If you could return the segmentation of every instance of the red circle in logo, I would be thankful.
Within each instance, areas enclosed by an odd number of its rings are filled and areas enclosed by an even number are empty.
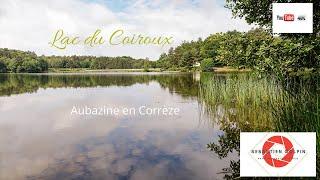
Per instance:
[[[262,150],[263,154],[263,158],[266,162],[268,164],[271,166],[279,168],[279,167],[283,167],[290,163],[293,158],[294,154],[294,148],[290,140],[287,138],[283,136],[271,136],[264,144]],[[285,152],[284,151],[285,154],[281,159],[277,158],[272,158],[270,150],[274,144],[279,144],[284,146]]]

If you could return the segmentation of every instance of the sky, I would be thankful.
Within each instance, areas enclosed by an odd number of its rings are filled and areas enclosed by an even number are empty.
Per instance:
[[[218,32],[225,32],[229,30],[247,31],[252,28],[244,20],[232,18],[231,10],[224,8],[224,0],[27,0],[0,0],[0,48],[6,48],[33,51],[39,55],[83,55],[106,56],[131,56],[135,58],[144,58],[148,57],[152,60],[156,60],[162,52],[167,52],[171,46],[175,47],[183,41],[197,40],[200,37],[204,39],[211,34]],[[107,39],[116,29],[123,29],[125,34],[129,36],[141,34],[145,36],[172,36],[174,41],[172,45],[168,46],[150,45],[127,45],[111,46],[107,44],[94,47],[90,47],[82,45],[67,46],[66,50],[61,50],[51,47],[49,43],[52,41],[55,32],[61,28],[67,36],[75,36],[86,37],[91,34],[97,29],[102,29],[102,35]]]

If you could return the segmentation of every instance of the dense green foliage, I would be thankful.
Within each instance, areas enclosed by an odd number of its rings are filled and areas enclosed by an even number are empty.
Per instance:
[[[51,68],[79,68],[102,69],[143,69],[147,72],[149,68],[176,69],[183,71],[188,71],[192,69],[197,69],[200,62],[200,70],[205,71],[212,71],[213,67],[228,66],[241,69],[245,68],[255,70],[262,73],[273,74],[280,78],[284,78],[288,75],[292,73],[308,71],[314,72],[320,70],[320,37],[319,30],[320,6],[319,1],[306,1],[314,3],[314,34],[289,34],[273,35],[270,33],[271,23],[271,3],[276,1],[261,1],[257,2],[253,0],[227,0],[227,7],[230,8],[235,16],[244,17],[248,23],[255,23],[261,26],[262,28],[253,29],[247,32],[230,31],[225,33],[219,33],[213,34],[203,40],[199,38],[197,41],[185,42],[174,48],[170,48],[168,52],[161,54],[158,61],[150,61],[147,59],[135,59],[126,56],[120,57],[71,56],[43,56],[37,57],[35,53],[4,49],[0,49],[0,72],[44,72]],[[289,2],[301,2],[297,0]]]
[[[0,61],[0,73],[4,73],[7,72],[7,68],[6,64],[2,61]]]
[[[37,57],[36,53],[30,52],[25,52],[17,50],[0,49],[0,73],[9,72],[21,73],[26,72],[31,73],[44,72],[48,70],[48,65],[44,58],[42,57]]]
[[[160,67],[165,69],[172,68],[179,68],[184,67],[190,69],[196,62],[200,62],[202,60],[201,51],[201,47],[203,42],[202,39],[198,39],[198,41],[184,42],[179,46],[175,48],[170,48],[168,52],[169,53],[163,53],[160,57],[157,63],[157,67]]]
[[[211,58],[207,58],[203,60],[200,67],[202,71],[207,72],[212,70],[212,69],[215,65],[212,59]]]
[[[266,0],[262,0],[258,1],[254,0],[226,0],[226,7],[232,10],[233,15],[237,17],[244,18],[250,24],[257,24],[270,30],[272,26],[272,3],[313,3],[313,14],[314,14],[313,18],[313,22],[314,34],[296,34],[294,35],[290,34],[286,34],[286,36],[296,36],[294,37],[301,36],[312,36],[319,35],[320,29],[320,1],[318,0],[272,0],[274,1]]]
[[[189,69],[193,68],[193,64],[196,62],[204,63],[201,68],[209,64],[213,64],[217,67],[226,65],[238,68],[247,68],[270,74],[275,74],[281,78],[285,77],[291,72],[295,72],[308,70],[315,71],[319,71],[320,67],[320,14],[320,1],[310,0],[304,1],[298,0],[288,1],[269,1],[265,0],[261,1],[249,0],[227,0],[226,7],[231,9],[235,17],[244,18],[250,24],[257,24],[262,28],[254,29],[246,33],[234,31],[213,34],[204,40],[186,42],[174,49],[170,49],[168,54],[161,54],[158,65],[164,68],[173,67],[184,67]],[[314,10],[314,33],[308,34],[289,34],[271,35],[272,2],[292,2],[313,2]],[[213,61],[210,63],[208,59]],[[207,71],[206,67],[204,70]]]
[[[46,59],[48,63],[50,68],[80,68],[101,69],[142,69],[147,67],[148,68],[152,67],[152,62],[147,59],[134,59],[130,57],[126,56],[118,57],[106,57],[84,56],[48,56],[50,57],[46,57]]]
[[[30,73],[47,72],[49,68],[79,68],[102,69],[147,69],[153,67],[155,63],[146,59],[134,59],[130,57],[125,56],[121,57],[106,57],[84,56],[38,56],[32,52],[27,52],[16,50],[11,50],[4,48],[6,49],[0,49],[0,73],[10,72],[19,73]]]
[[[0,49],[0,72],[44,72],[51,68],[79,68],[102,69],[146,69],[159,67],[163,69],[173,69],[178,68],[181,70],[189,70],[195,68],[195,63],[201,63],[200,69],[203,71],[212,71],[212,67],[229,66],[239,68],[247,68],[271,74],[275,74],[282,78],[291,72],[305,71],[307,69],[313,71],[318,71],[320,67],[320,37],[318,36],[311,40],[305,39],[307,43],[301,43],[299,39],[295,38],[285,38],[278,36],[273,36],[264,29],[259,28],[245,32],[231,31],[224,33],[219,33],[213,34],[204,40],[200,39],[196,41],[184,42],[179,46],[175,48],[170,48],[169,52],[161,55],[158,61],[150,61],[147,59],[135,59],[126,56],[120,57],[71,56],[42,56],[38,57],[35,53],[4,49]]]
[[[203,41],[191,42],[186,42],[174,49],[170,49],[168,54],[162,54],[158,63],[162,68],[175,67],[188,67],[190,70],[195,62],[201,62],[201,70],[208,71],[208,68],[202,68],[208,66],[231,66],[237,68],[247,68],[271,74],[277,74],[280,78],[292,72],[305,71],[306,69],[316,71],[320,69],[320,58],[319,54],[320,50],[320,38],[318,36],[306,43],[301,42],[295,38],[285,38],[278,36],[273,36],[264,29],[259,28],[244,32],[231,31],[224,33],[218,33],[211,35]],[[195,53],[186,53],[191,51]]]

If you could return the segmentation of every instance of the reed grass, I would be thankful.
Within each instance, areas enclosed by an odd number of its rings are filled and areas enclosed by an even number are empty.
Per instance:
[[[299,76],[290,77],[285,80],[280,81],[275,77],[260,78],[251,73],[225,74],[210,74],[202,73],[200,80],[199,100],[204,110],[209,115],[213,125],[218,125],[225,133],[217,142],[209,143],[207,147],[214,151],[222,158],[226,156],[228,152],[232,152],[232,148],[239,152],[239,135],[240,131],[273,132],[317,132],[317,154],[320,154],[320,115],[320,85],[319,76],[316,75],[307,77]],[[317,155],[317,175],[320,171],[320,159]],[[232,172],[238,172],[237,168]]]

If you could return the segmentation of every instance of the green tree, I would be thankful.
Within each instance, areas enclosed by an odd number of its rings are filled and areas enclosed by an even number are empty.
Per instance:
[[[200,67],[202,71],[206,72],[208,71],[212,71],[212,69],[214,66],[215,65],[212,59],[213,58],[207,58],[205,59],[201,62],[201,63]]]
[[[6,73],[7,71],[7,67],[4,61],[0,60],[0,73]]]
[[[266,0],[262,0],[258,1],[254,0],[226,0],[226,7],[232,10],[233,15],[241,18],[245,18],[246,21],[250,24],[255,24],[255,23],[261,26],[261,27],[265,27],[269,29],[271,29],[272,25],[272,3],[313,3],[313,8],[314,6],[313,13],[314,11],[313,21],[314,27],[313,25],[315,36],[315,34],[319,35],[320,27],[320,1],[318,0],[272,0],[274,1]],[[307,35],[297,34],[294,36],[305,36]]]
[[[288,74],[292,71],[303,71],[307,68],[319,71],[320,67],[320,41],[319,37],[320,33],[320,1],[316,0],[276,0],[272,1],[266,0],[259,1],[251,0],[226,0],[227,4],[226,6],[232,10],[234,16],[237,16],[244,19],[250,24],[257,24],[271,31],[272,24],[272,3],[284,3],[288,2],[293,3],[313,3],[313,33],[307,34],[280,34],[280,39],[277,37],[273,38],[271,43],[267,43],[261,42],[262,46],[261,47],[262,50],[257,53],[264,57],[262,64],[269,64],[267,69],[268,69],[279,76],[284,76]],[[266,66],[256,66],[261,70],[266,69]],[[269,52],[268,56],[262,52]],[[283,49],[272,49],[274,48],[285,48]]]

